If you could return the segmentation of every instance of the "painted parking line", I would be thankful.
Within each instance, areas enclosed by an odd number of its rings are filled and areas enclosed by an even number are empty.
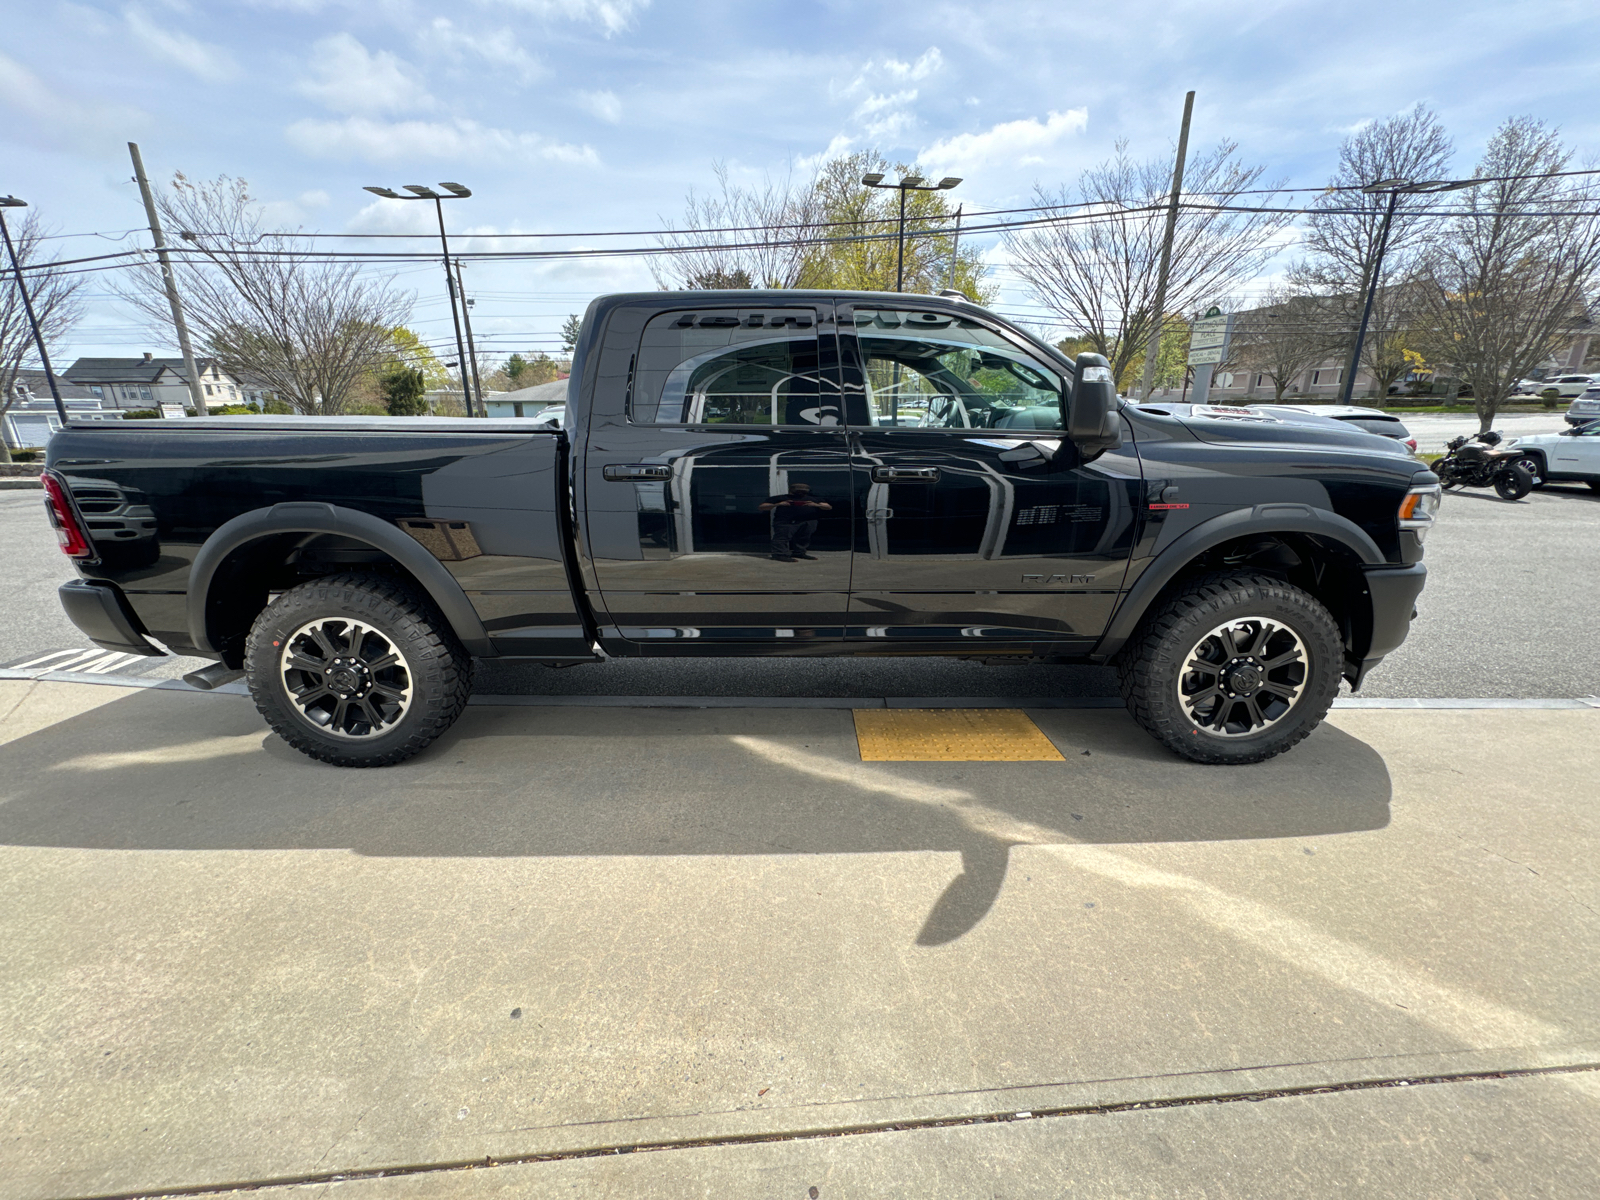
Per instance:
[[[1064,761],[1064,757],[1030,718],[1019,709],[857,709],[852,712],[862,761]]]
[[[118,671],[144,661],[146,656],[110,651],[97,647],[89,650],[75,649],[58,651],[15,664],[6,669],[17,671],[48,672],[64,671],[80,674],[102,675]]]

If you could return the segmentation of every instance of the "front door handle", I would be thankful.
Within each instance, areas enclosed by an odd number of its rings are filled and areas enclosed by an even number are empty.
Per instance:
[[[672,476],[672,469],[669,465],[646,464],[609,464],[603,467],[603,476],[606,481],[669,480]]]
[[[940,477],[939,467],[889,467],[877,466],[872,469],[872,478],[874,482],[937,482]]]

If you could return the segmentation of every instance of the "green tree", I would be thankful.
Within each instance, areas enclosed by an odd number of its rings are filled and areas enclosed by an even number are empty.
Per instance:
[[[877,151],[864,151],[835,158],[823,166],[814,185],[818,221],[822,223],[807,254],[801,287],[895,291],[899,239],[899,192],[861,184],[862,175],[876,173],[903,178],[917,173],[909,163],[890,163]],[[996,291],[985,282],[986,269],[979,251],[970,245],[958,249],[955,237],[955,212],[947,191],[906,192],[903,291],[930,295],[951,286],[980,303],[990,303]]]
[[[564,354],[571,355],[575,350],[582,324],[580,316],[576,314],[571,314],[562,325],[561,334]]]
[[[427,413],[425,374],[420,368],[398,367],[385,372],[380,378],[380,390],[385,408],[390,416],[419,416]]]

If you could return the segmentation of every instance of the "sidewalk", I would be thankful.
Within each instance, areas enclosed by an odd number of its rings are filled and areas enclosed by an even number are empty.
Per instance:
[[[1252,768],[1200,768],[1170,757],[1116,710],[1030,709],[1061,761],[861,763],[849,710],[477,706],[423,757],[391,770],[342,771],[309,762],[271,737],[242,696],[0,680],[0,1030],[0,1198],[108,1195],[406,1169],[406,1175],[337,1184],[350,1197],[598,1194],[670,1196],[1037,1195],[1593,1195],[1600,1157],[1600,887],[1595,878],[1600,710],[1343,710],[1292,754]],[[334,1186],[258,1191],[282,1200]],[[546,1154],[559,1161],[460,1168]]]

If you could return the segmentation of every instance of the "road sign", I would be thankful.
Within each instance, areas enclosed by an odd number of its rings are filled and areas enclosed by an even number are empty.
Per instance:
[[[1216,364],[1226,360],[1231,346],[1231,338],[1235,318],[1234,314],[1223,314],[1213,307],[1205,316],[1197,319],[1192,326],[1191,339],[1187,362],[1191,366]]]
[[[184,405],[163,403],[159,405],[159,410],[162,418],[183,418],[185,415]]]

